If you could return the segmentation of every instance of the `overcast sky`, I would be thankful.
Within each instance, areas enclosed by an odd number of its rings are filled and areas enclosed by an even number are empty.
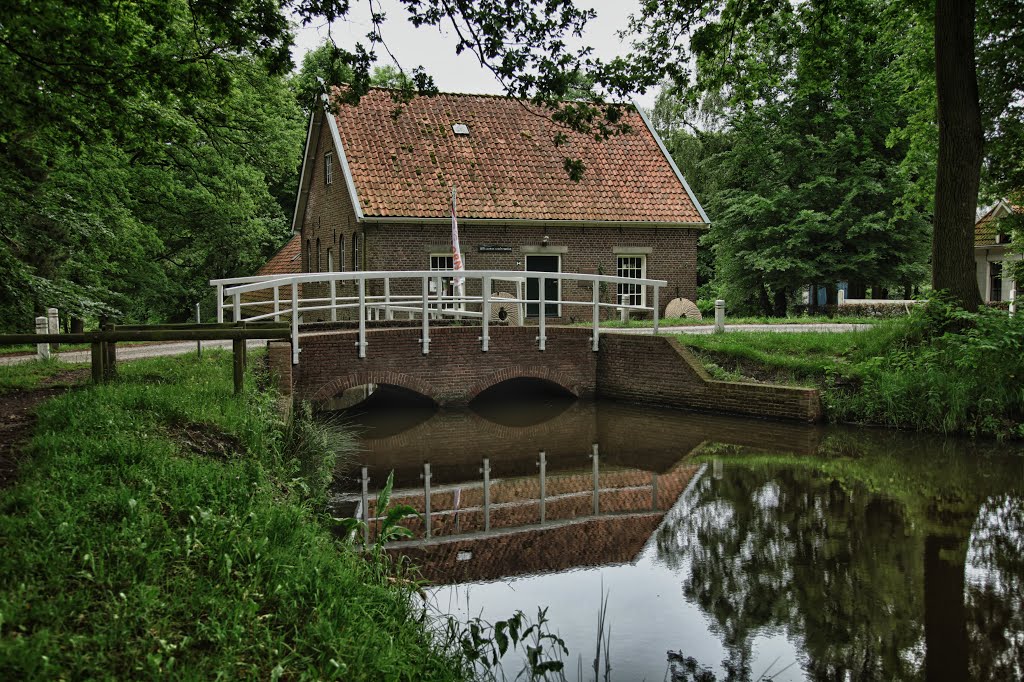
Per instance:
[[[445,92],[482,93],[497,94],[503,91],[492,74],[480,66],[471,53],[455,54],[456,40],[449,31],[432,27],[414,28],[406,19],[407,13],[399,3],[382,0],[380,4],[388,18],[382,29],[384,40],[407,73],[421,64],[433,78],[438,88]],[[592,46],[597,57],[608,59],[625,52],[626,48],[615,33],[627,25],[628,16],[637,10],[639,0],[579,0],[578,7],[592,6],[597,12],[597,17],[590,22],[582,43]],[[365,36],[371,28],[367,3],[353,3],[349,17],[331,26],[331,33],[339,46],[350,48],[359,40],[366,44]],[[293,55],[297,65],[301,64],[302,55],[321,44],[328,34],[328,28],[322,21],[299,29]],[[636,101],[647,109],[653,106],[654,92],[637,97]],[[378,64],[391,63],[383,49],[378,49]]]

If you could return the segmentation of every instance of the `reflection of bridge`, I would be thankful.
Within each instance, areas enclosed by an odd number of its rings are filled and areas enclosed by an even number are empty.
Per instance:
[[[441,412],[399,433],[374,438],[372,430],[363,441],[367,495],[357,492],[341,496],[352,505],[344,514],[359,514],[373,520],[377,515],[371,491],[393,470],[397,489],[392,500],[413,506],[422,516],[407,523],[419,539],[394,544],[393,549],[412,556],[430,580],[457,582],[578,566],[632,561],[687,485],[697,468],[686,457],[706,442],[764,446],[784,452],[813,454],[822,434],[817,427],[765,421],[756,422],[615,404],[574,403],[547,421],[529,426],[501,425],[469,411]]]
[[[816,390],[712,380],[690,353],[672,339],[657,335],[660,281],[587,274],[494,271],[326,273],[218,281],[218,321],[225,317],[227,297],[235,322],[290,318],[292,341],[270,343],[270,367],[283,394],[306,400],[327,401],[353,387],[370,384],[392,385],[418,392],[440,405],[465,404],[487,388],[511,379],[530,378],[554,383],[577,397],[601,396],[628,401],[755,416],[815,421],[822,415]],[[604,334],[598,322],[610,307],[653,316],[652,335]],[[490,322],[496,305],[523,305],[536,314],[536,326],[508,326]],[[584,307],[593,321],[590,327],[548,327],[543,311],[562,316],[562,306]],[[526,292],[498,300],[493,288],[510,279],[526,281]],[[464,275],[470,295],[442,295],[442,279]],[[614,287],[629,294],[616,304],[602,302],[601,287]],[[328,321],[299,328],[302,315],[316,315]],[[356,287],[355,296],[341,296],[338,287]],[[420,285],[420,294],[407,293],[410,281]],[[584,300],[571,297],[582,289],[591,294]],[[396,313],[420,320],[395,320]],[[287,291],[290,304],[282,304],[283,291]],[[442,327],[436,319],[447,318]]]

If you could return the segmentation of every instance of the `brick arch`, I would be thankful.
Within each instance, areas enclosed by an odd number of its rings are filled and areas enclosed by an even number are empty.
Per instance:
[[[318,401],[330,399],[353,387],[369,384],[388,385],[397,386],[417,393],[437,402],[437,398],[430,384],[410,375],[401,372],[368,370],[352,372],[344,376],[333,379],[320,386],[311,396],[311,400]]]
[[[527,366],[521,365],[515,365],[494,372],[472,386],[465,394],[465,402],[470,402],[482,392],[502,382],[514,379],[537,379],[547,381],[557,385],[568,392],[573,396],[579,398],[580,392],[576,383],[568,374],[542,366],[534,365]]]

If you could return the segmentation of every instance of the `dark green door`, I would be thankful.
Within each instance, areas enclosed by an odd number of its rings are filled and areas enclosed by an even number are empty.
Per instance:
[[[526,255],[526,270],[531,271],[556,273],[560,271],[560,255]],[[553,278],[545,280],[545,301],[556,301],[560,299],[559,290],[559,281]],[[539,301],[539,278],[527,278],[526,295],[527,300]],[[559,317],[559,307],[557,303],[546,303],[545,308],[546,317]],[[526,304],[527,317],[538,317],[539,302]]]

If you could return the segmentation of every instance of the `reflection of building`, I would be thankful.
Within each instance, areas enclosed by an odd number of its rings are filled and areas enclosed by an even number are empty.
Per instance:
[[[1011,241],[1012,231],[1009,218],[1024,214],[1024,208],[1012,204],[1002,199],[978,220],[975,227],[975,254],[977,281],[982,300],[986,302],[1008,301],[1016,285],[1008,270],[1008,261],[1021,260],[1021,254],[1007,254],[1007,247]]]

